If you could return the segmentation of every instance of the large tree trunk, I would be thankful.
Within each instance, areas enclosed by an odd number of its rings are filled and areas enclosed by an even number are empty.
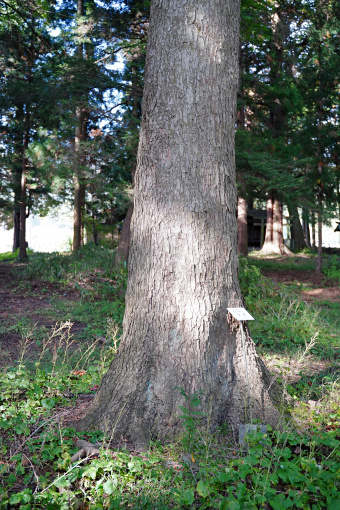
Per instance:
[[[276,198],[274,193],[271,193],[268,198],[267,203],[267,219],[265,237],[264,243],[261,249],[258,253],[261,255],[293,255],[291,251],[285,245],[283,239],[282,203]]]
[[[298,210],[296,205],[288,202],[288,208],[291,221],[292,238],[294,241],[294,251],[300,251],[307,246],[305,241],[303,229],[301,224],[299,215]]]
[[[100,428],[110,433],[144,443],[152,437],[172,436],[180,428],[179,405],[186,405],[178,387],[183,388],[188,395],[202,389],[202,410],[210,414],[210,424],[213,428],[227,421],[236,425],[249,420],[249,412],[245,411],[249,388],[252,417],[276,425],[280,415],[272,401],[281,394],[258,355],[246,328],[246,348],[250,383],[248,389],[243,361],[240,325],[227,312],[227,307],[243,306],[237,278],[238,265],[237,248],[236,191],[234,161],[234,133],[236,110],[239,0],[154,0],[151,4],[151,18],[148,45],[143,111],[135,189],[135,202],[131,228],[131,245],[129,259],[129,275],[124,322],[124,333],[117,356],[103,380],[89,412],[80,426]]]

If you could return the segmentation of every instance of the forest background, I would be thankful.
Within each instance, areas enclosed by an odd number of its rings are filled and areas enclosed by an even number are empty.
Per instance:
[[[2,224],[14,228],[13,251],[19,248],[22,235],[21,259],[26,257],[25,219],[31,215],[45,215],[65,202],[74,209],[73,250],[84,244],[84,229],[96,245],[107,233],[119,232],[126,217],[119,253],[125,260],[127,256],[129,222],[132,214],[133,178],[135,170],[143,88],[143,75],[149,15],[149,2],[79,2],[1,2],[1,141],[0,198]],[[264,251],[282,253],[282,203],[287,208],[293,246],[296,251],[322,244],[322,226],[339,213],[339,25],[339,9],[336,2],[272,2],[247,0],[242,3],[239,60],[239,80],[236,152],[239,204],[239,253],[247,254],[246,210],[267,207],[267,231]],[[273,241],[273,218],[277,235]]]

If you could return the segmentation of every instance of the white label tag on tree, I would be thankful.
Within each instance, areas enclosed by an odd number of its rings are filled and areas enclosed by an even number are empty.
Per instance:
[[[227,309],[231,315],[238,320],[242,321],[255,320],[244,308],[227,308]]]

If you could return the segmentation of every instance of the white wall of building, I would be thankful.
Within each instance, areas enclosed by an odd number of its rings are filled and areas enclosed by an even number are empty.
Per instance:
[[[27,227],[26,238],[29,247],[35,251],[43,252],[64,251],[69,251],[72,245],[73,233],[73,211],[65,206],[63,206],[55,212],[50,214],[45,217],[31,216],[27,219]],[[335,218],[329,227],[323,225],[323,247],[327,247],[340,248],[340,232],[334,232],[337,225]],[[0,253],[11,251],[13,242],[13,230],[7,230],[0,225]]]
[[[73,211],[64,205],[55,212],[49,214],[45,217],[33,216],[27,217],[26,232],[26,238],[29,247],[35,251],[43,252],[64,251],[69,251],[72,243],[73,233]],[[13,229],[7,230],[0,226],[0,253],[11,251],[13,243]]]

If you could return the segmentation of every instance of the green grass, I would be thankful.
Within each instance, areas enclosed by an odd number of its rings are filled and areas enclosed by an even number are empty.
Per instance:
[[[19,249],[15,250],[17,251],[11,252],[6,252],[0,253],[0,262],[5,262],[17,260],[19,256]]]
[[[240,271],[239,280],[248,310],[256,320],[250,324],[251,333],[256,344],[265,351],[276,352],[288,352],[294,356],[316,335],[316,343],[310,352],[328,360],[334,355],[334,349],[340,347],[339,310],[339,303],[331,303],[320,306],[316,304],[308,304],[295,293],[293,288],[280,284],[275,284],[272,280],[261,275],[259,268],[253,264],[253,259],[240,259]],[[273,269],[275,263],[272,259],[270,268]]]
[[[278,256],[268,257],[262,257],[258,256],[256,251],[250,253],[249,257],[251,264],[261,269],[266,270],[283,271],[288,270],[315,271],[316,265],[316,258],[315,254],[298,255],[291,257]],[[327,261],[327,257],[325,255],[324,259]]]
[[[225,427],[213,434],[201,425],[192,411],[200,412],[200,394],[186,395],[186,407],[179,409],[183,425],[183,433],[170,442],[152,442],[144,453],[132,454],[122,441],[119,447],[101,432],[77,432],[60,424],[57,418],[73,404],[79,394],[92,394],[116,353],[123,314],[126,283],[126,268],[114,269],[114,251],[89,247],[76,254],[31,254],[28,265],[17,266],[21,294],[45,296],[44,287],[48,289],[50,305],[41,316],[59,317],[59,324],[52,330],[35,324],[30,317],[21,316],[3,324],[0,334],[10,330],[21,336],[20,352],[15,363],[3,363],[0,375],[0,480],[1,486],[0,509],[118,509],[125,508],[148,509],[202,509],[239,510],[263,508],[275,510],[292,509],[337,510],[340,506],[340,390],[336,363],[325,373],[312,376],[305,374],[296,384],[286,387],[291,396],[292,414],[297,421],[283,430],[251,435],[243,448],[236,442],[232,431]],[[339,343],[338,326],[338,304],[328,303],[309,305],[299,298],[294,288],[276,284],[261,275],[257,262],[241,259],[240,283],[245,296],[246,307],[255,318],[250,327],[259,349],[265,353],[285,352],[292,356],[301,354],[313,335],[317,334],[317,341],[311,352],[319,359],[333,356]],[[93,443],[100,442],[100,456],[87,461],[71,461],[77,438],[83,438]],[[82,322],[83,326],[79,334],[72,336],[69,320]],[[30,290],[30,282],[46,282],[35,290]],[[69,300],[62,295],[77,292],[78,299]],[[275,270],[276,261],[272,259],[270,268]],[[34,345],[34,356],[29,355]]]
[[[308,271],[315,271],[316,267],[316,253],[311,250],[305,250],[304,252],[297,254],[292,257],[278,256],[280,255],[269,257],[260,257],[256,251],[250,252],[249,257],[250,263],[261,270],[274,271],[285,271],[289,270]],[[340,253],[330,254],[324,252],[322,257],[323,273],[327,278],[329,278],[340,281]]]

